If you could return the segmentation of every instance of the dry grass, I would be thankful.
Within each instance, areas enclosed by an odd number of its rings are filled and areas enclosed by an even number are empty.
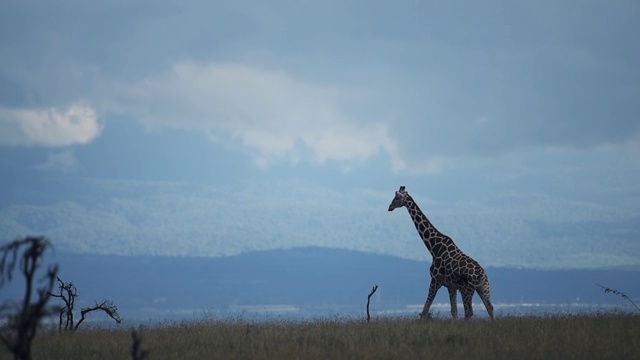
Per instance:
[[[411,319],[374,319],[370,322],[355,320],[325,319],[303,322],[273,321],[264,323],[241,320],[208,320],[163,325],[138,329],[142,339],[141,347],[150,351],[148,359],[392,359],[416,359],[420,358],[449,359],[640,359],[640,316],[633,314],[582,314],[578,315],[555,315],[523,317],[504,317],[494,320],[465,320],[433,319],[425,322]],[[132,329],[83,329],[74,333],[42,332],[36,338],[33,349],[33,359],[131,359]],[[8,353],[0,351],[0,358],[7,358]]]

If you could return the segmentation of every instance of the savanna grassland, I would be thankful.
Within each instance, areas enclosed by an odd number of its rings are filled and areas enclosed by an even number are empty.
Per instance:
[[[253,322],[240,319],[230,320],[206,320],[144,327],[136,330],[141,340],[140,349],[149,351],[147,359],[424,359],[640,359],[640,314],[609,313],[575,315],[505,316],[492,321],[485,319],[466,320],[434,319],[427,321],[404,318],[387,318],[373,320],[369,323],[361,320],[331,318],[300,322],[286,321]],[[39,333],[33,344],[33,359],[132,359],[132,332],[130,328],[109,329],[87,328],[73,333],[59,333],[53,330],[46,330]],[[0,351],[0,358],[9,358],[8,353]]]

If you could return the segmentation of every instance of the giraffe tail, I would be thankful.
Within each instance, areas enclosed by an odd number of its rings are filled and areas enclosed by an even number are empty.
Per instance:
[[[485,275],[481,286],[476,289],[476,291],[481,299],[491,319],[494,319],[494,308],[491,301],[490,286],[487,275]]]

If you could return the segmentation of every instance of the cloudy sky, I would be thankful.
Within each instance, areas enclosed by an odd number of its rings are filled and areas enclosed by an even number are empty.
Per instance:
[[[558,209],[557,218],[575,218],[574,210],[592,205],[595,210],[585,222],[620,213],[624,219],[640,219],[640,45],[640,3],[634,0],[602,1],[579,0],[555,1],[248,1],[8,1],[0,3],[0,165],[7,170],[0,178],[6,189],[19,176],[114,178],[153,181],[193,181],[230,186],[240,179],[296,179],[334,191],[363,188],[385,194],[389,201],[400,184],[421,197],[425,207],[479,202],[507,196],[511,199],[549,199],[551,207],[572,202],[572,207]],[[447,223],[455,227],[455,211]]]

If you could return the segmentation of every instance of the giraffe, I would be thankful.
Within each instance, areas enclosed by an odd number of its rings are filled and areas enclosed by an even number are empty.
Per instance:
[[[419,316],[423,319],[429,317],[429,310],[438,290],[444,285],[448,290],[451,306],[451,313],[453,318],[457,318],[457,291],[461,291],[464,307],[465,319],[473,317],[472,299],[475,291],[479,295],[490,317],[494,319],[493,308],[490,298],[490,287],[488,278],[484,270],[479,263],[461,251],[449,236],[443,234],[436,229],[424,214],[410,195],[405,191],[405,186],[401,186],[389,206],[388,212],[400,207],[406,207],[420,236],[433,258],[430,270],[431,280],[428,295],[423,309]]]

